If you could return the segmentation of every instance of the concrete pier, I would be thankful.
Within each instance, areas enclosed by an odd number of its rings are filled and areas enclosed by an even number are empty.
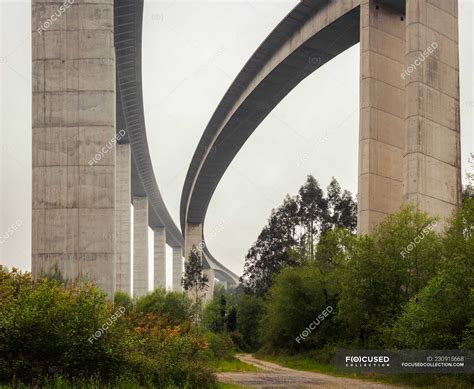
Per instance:
[[[209,280],[208,283],[209,286],[205,294],[204,301],[205,303],[210,302],[213,298],[215,282],[215,274],[214,270],[210,268],[207,268],[203,270],[203,274],[207,276]]]
[[[134,233],[134,244],[133,253],[134,257],[133,268],[133,297],[141,296],[148,293],[149,269],[148,246],[148,201],[147,197],[133,197],[134,215],[134,225],[133,229]]]
[[[203,228],[202,224],[195,224],[187,223],[186,227],[185,236],[185,261],[186,263],[189,259],[194,246],[202,262],[203,258],[203,251],[205,243],[203,241]],[[209,269],[204,269],[203,273],[208,275],[209,279],[209,287],[205,293],[204,301],[207,302],[211,300],[213,295],[214,285],[214,274],[213,270],[208,268]]]
[[[173,271],[172,276],[172,290],[180,292],[182,291],[181,281],[183,270],[183,257],[182,253],[183,251],[181,247],[173,247],[172,250],[173,255],[172,256],[172,267]]]
[[[130,144],[117,144],[116,153],[116,252],[116,290],[122,291],[131,295],[131,201],[131,163]]]
[[[60,10],[65,1],[48,1],[32,0],[32,7],[32,172],[33,180],[32,203],[32,272],[35,279],[57,266],[64,278],[71,280],[80,276],[90,279],[112,296],[115,288],[115,72],[114,29],[114,3],[96,0],[74,3]]]
[[[154,289],[161,288],[166,288],[166,232],[165,228],[156,228],[154,231]]]
[[[376,0],[362,0],[361,4],[360,25],[360,119],[359,142],[359,200],[358,231],[362,234],[370,233],[379,222],[388,214],[398,211],[402,202],[402,166],[405,138],[405,98],[404,81],[401,75],[405,66],[405,21],[403,15],[387,7],[381,6]]]
[[[432,215],[442,217],[436,229],[441,230],[443,226],[443,220],[451,215],[461,201],[460,138],[459,73],[457,0],[408,0],[406,15],[407,21],[405,66],[415,68],[410,74],[405,75],[407,103],[406,108],[406,120],[407,142],[403,161],[404,171],[404,187],[403,200]]]

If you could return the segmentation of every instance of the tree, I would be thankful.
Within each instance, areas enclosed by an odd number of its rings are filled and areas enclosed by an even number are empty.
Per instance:
[[[318,267],[316,263],[310,263],[301,267],[284,269],[275,279],[265,303],[265,314],[262,319],[261,332],[265,348],[272,350],[286,350],[290,351],[305,350],[310,350],[316,347],[321,348],[325,343],[334,338],[339,332],[333,321],[334,315],[332,313],[337,302],[336,296],[328,283],[328,278]],[[300,336],[309,326],[310,332]]]
[[[309,175],[306,182],[300,189],[297,196],[292,197],[287,195],[279,208],[273,209],[267,224],[262,230],[256,241],[249,250],[245,258],[244,272],[241,281],[247,290],[262,296],[266,293],[272,284],[274,276],[288,266],[298,266],[308,260],[313,261],[318,259],[316,253],[318,243],[324,234],[337,227],[346,228],[353,232],[356,225],[356,204],[349,191],[342,191],[337,182],[334,178],[328,188],[328,197],[326,198],[316,179]]]
[[[257,349],[261,344],[259,333],[259,323],[264,312],[263,299],[254,295],[245,295],[240,296],[237,307],[237,330],[241,333],[246,345],[248,349],[245,351],[252,351]]]
[[[199,306],[201,303],[209,286],[209,279],[207,275],[203,274],[203,268],[201,259],[195,246],[193,245],[189,259],[185,264],[185,268],[184,275],[182,279],[182,285],[184,289],[190,293],[195,304]]]
[[[328,206],[328,200],[324,197],[324,193],[320,187],[318,182],[311,174],[307,179],[306,183],[300,188],[297,199],[298,205],[298,214],[300,225],[302,232],[302,246],[308,254],[310,260],[314,260],[315,250],[315,246],[320,236],[329,228],[330,218]]]
[[[383,331],[401,314],[406,303],[422,289],[436,273],[440,260],[440,239],[433,229],[434,219],[419,211],[415,211],[412,207],[405,207],[399,213],[387,216],[371,236],[359,236],[348,253],[341,284],[340,298],[337,309],[337,317],[352,333],[351,338],[364,347],[384,347]]]
[[[335,178],[333,177],[331,182],[327,189],[328,205],[329,203],[331,225],[338,227],[342,227],[354,232],[357,225],[357,205],[350,192],[346,190],[342,191],[341,187]]]
[[[185,293],[175,292],[168,292],[162,288],[158,288],[152,292],[138,298],[135,304],[135,311],[142,313],[153,313],[158,314],[167,322],[173,325],[181,324],[187,321],[191,320],[193,312],[192,301]]]
[[[441,251],[443,257],[439,272],[420,292],[413,297],[396,323],[393,330],[393,336],[395,344],[405,347],[426,348],[458,348],[461,344],[465,347],[473,345],[474,303],[474,199],[465,199],[462,207],[456,214],[443,237]]]
[[[471,153],[468,161],[469,167],[469,171],[466,173],[467,183],[463,190],[463,198],[465,199],[470,198],[474,198],[474,153]]]

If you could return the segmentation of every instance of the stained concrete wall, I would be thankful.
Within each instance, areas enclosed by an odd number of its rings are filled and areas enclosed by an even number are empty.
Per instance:
[[[432,215],[442,217],[437,229],[442,229],[444,219],[450,216],[460,203],[461,189],[460,150],[459,73],[457,0],[407,0],[407,9],[406,53],[405,62],[406,66],[417,64],[413,72],[405,77],[407,98],[406,111],[407,144],[404,159],[404,202],[413,204],[418,208]],[[436,48],[426,56],[427,50],[430,46]]]
[[[180,247],[172,247],[172,271],[173,269],[172,278],[172,287],[173,291],[182,292],[181,280],[183,271],[183,253],[182,255],[183,249]]]
[[[116,289],[122,291],[131,295],[131,200],[131,155],[130,144],[117,144],[116,149],[116,243]]]
[[[373,0],[362,0],[361,4],[360,43],[360,120],[359,143],[359,202],[358,231],[362,234],[370,233],[387,214],[398,211],[402,201],[402,166],[405,138],[405,98],[404,81],[401,76],[405,66],[405,22],[403,16],[391,9],[379,5]]]
[[[149,269],[148,244],[148,201],[147,197],[133,197],[134,215],[134,223],[133,230],[134,234],[133,259],[133,297],[141,296],[148,293]]]
[[[56,264],[66,279],[74,279],[79,276],[88,277],[111,296],[115,292],[115,230],[114,226],[115,208],[115,90],[114,16],[113,1],[90,0],[86,3],[78,2],[60,9],[65,1],[46,1],[32,0],[32,7],[32,173],[33,177],[32,210],[32,270],[34,278],[47,272]]]
[[[186,263],[188,261],[194,245],[197,251],[197,252],[202,259],[203,256],[202,252],[203,244],[203,239],[202,241],[203,233],[203,229],[202,224],[192,224],[188,223],[186,226],[185,237],[185,247],[184,254]]]
[[[156,228],[154,231],[154,289],[159,288],[166,288],[166,232],[165,228]]]
[[[358,230],[360,234],[371,233],[379,222],[389,213],[396,212],[402,203],[409,203],[431,215],[439,217],[438,230],[442,229],[445,221],[460,203],[461,189],[460,156],[458,33],[457,0],[407,0],[406,16],[379,5],[375,0],[362,0],[361,5],[361,54],[359,176],[359,209]]]

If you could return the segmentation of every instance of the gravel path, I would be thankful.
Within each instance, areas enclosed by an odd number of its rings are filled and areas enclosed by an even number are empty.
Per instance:
[[[253,365],[263,370],[259,372],[239,372],[217,373],[218,380],[225,383],[239,384],[245,387],[254,388],[295,388],[318,388],[333,389],[337,388],[360,389],[364,388],[375,389],[401,388],[397,386],[347,378],[336,377],[320,373],[301,371],[288,368],[269,362],[257,359],[250,354],[237,354],[236,357],[248,364]]]

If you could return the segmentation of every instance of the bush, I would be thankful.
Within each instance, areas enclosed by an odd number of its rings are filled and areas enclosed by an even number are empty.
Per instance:
[[[359,237],[347,254],[346,264],[343,268],[340,298],[337,308],[337,318],[348,330],[347,337],[354,340],[355,345],[362,347],[384,347],[386,341],[384,332],[402,312],[405,304],[422,289],[435,274],[441,260],[441,247],[439,238],[432,227],[434,220],[421,212],[415,211],[410,207],[406,207],[396,214],[387,216],[372,235]]]
[[[143,313],[156,313],[165,318],[172,324],[181,324],[191,320],[193,315],[193,303],[186,293],[174,292],[167,292],[163,289],[157,289],[152,292],[137,299],[135,306],[135,311]]]
[[[427,348],[448,348],[467,347],[474,345],[472,327],[474,320],[474,199],[465,199],[463,206],[456,215],[448,228],[442,241],[442,262],[440,271],[417,295],[413,297],[396,323],[391,333],[394,343],[402,347]]]
[[[250,351],[258,349],[260,347],[261,343],[259,336],[259,322],[263,316],[264,310],[263,299],[257,296],[251,295],[241,295],[237,308],[237,329],[243,338],[244,342],[235,343],[245,351]]]
[[[261,331],[265,345],[271,349],[277,350],[279,349],[293,351],[322,347],[326,341],[330,340],[335,332],[332,313],[324,317],[317,326],[306,339],[297,340],[298,336],[330,306],[335,307],[336,299],[329,291],[325,278],[318,267],[314,265],[306,265],[298,268],[288,268],[282,271],[276,278],[265,303],[265,314],[261,321]]]
[[[69,284],[67,288],[60,281],[44,279],[34,283],[29,275],[17,271],[7,272],[0,267],[0,368],[0,384],[42,386],[64,382],[79,386],[96,387],[132,387],[136,384],[149,387],[174,387],[204,388],[214,385],[214,376],[204,365],[203,359],[209,346],[205,336],[189,332],[189,325],[181,325],[173,323],[189,316],[184,314],[186,303],[177,293],[165,298],[164,308],[158,313],[146,313],[123,309],[128,304],[126,298],[120,297],[124,303],[117,302],[116,307],[106,299],[106,294],[92,284]],[[146,310],[154,305],[142,303],[156,299],[142,300],[141,310]],[[182,306],[169,307],[177,301]]]
[[[56,374],[70,377],[99,375],[105,379],[119,375],[121,368],[121,356],[127,348],[128,334],[122,320],[111,319],[114,312],[112,304],[106,300],[106,294],[90,284],[74,285],[69,288],[64,288],[60,282],[44,280],[34,284],[29,274],[23,274],[14,270],[10,274],[0,270],[0,294],[2,302],[0,306],[0,382],[9,382],[15,380],[33,384]],[[102,326],[110,321],[109,328],[96,341],[90,337]]]

